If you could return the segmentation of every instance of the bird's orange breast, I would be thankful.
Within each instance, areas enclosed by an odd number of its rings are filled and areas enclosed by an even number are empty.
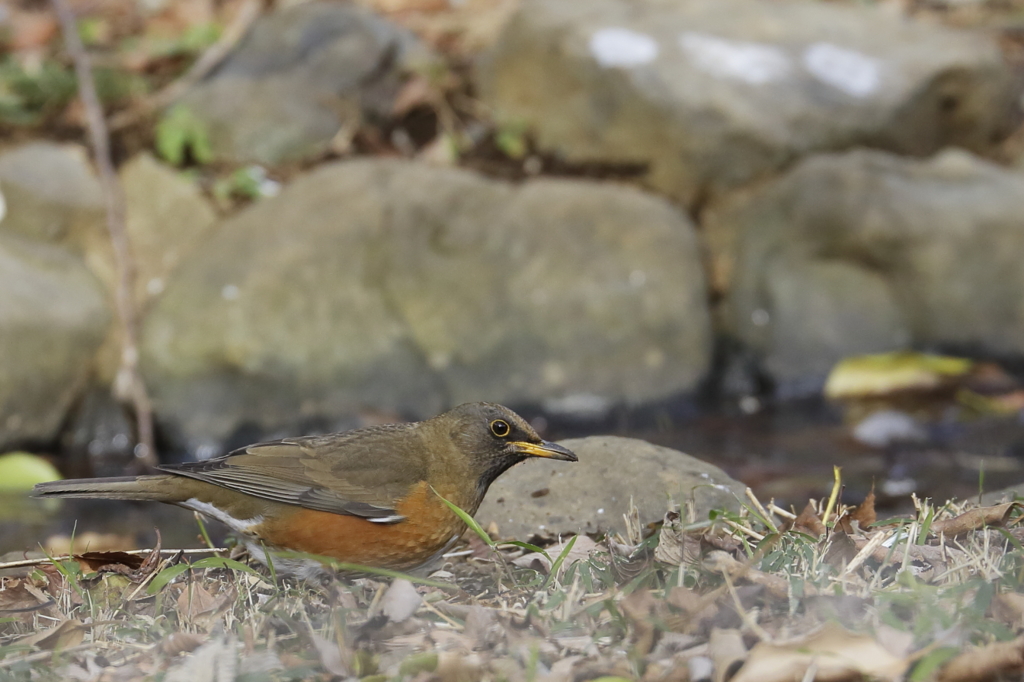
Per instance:
[[[465,530],[465,526],[426,482],[420,482],[396,507],[396,512],[405,518],[400,522],[388,524],[372,522],[360,517],[300,508],[269,518],[252,528],[251,532],[271,547],[328,556],[339,561],[383,568],[410,569],[425,563]]]

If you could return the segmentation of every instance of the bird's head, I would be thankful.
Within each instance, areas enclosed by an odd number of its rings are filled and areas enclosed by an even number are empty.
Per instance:
[[[463,404],[440,416],[447,422],[450,435],[459,450],[469,455],[471,471],[477,478],[481,496],[498,476],[512,466],[528,458],[537,457],[574,462],[578,460],[576,455],[566,448],[542,439],[530,424],[510,409],[501,405],[481,402]]]

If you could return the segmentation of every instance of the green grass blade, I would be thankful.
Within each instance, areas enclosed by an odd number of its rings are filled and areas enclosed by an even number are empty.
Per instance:
[[[267,548],[265,544],[261,543],[266,560],[266,564],[271,575],[272,582],[275,587],[279,587],[280,585],[278,578],[271,551]]]
[[[496,544],[494,540],[490,538],[489,534],[475,521],[472,516],[442,496],[431,486],[431,489],[453,512],[489,546],[493,548]]]
[[[575,535],[570,540],[554,562],[548,575],[542,586],[542,589],[547,589],[552,580],[554,580],[561,566],[571,550],[579,536]]]
[[[415,576],[399,571],[338,561],[330,557],[302,552],[286,551],[278,551],[275,553],[278,557],[311,560],[338,571],[346,571],[363,573],[385,577],[403,579],[413,583],[450,590],[456,590],[461,589],[456,585]]]
[[[207,547],[212,550],[216,549],[216,547],[212,542],[202,517],[198,512],[193,512],[197,524],[202,538]]]
[[[193,567],[187,563],[180,563],[164,569],[155,576],[147,588],[147,594],[152,596],[159,592],[170,582],[179,575]]]
[[[516,541],[504,541],[498,544],[502,546],[513,546],[521,548],[534,553],[539,553],[547,557],[550,562],[551,558],[545,549],[532,544],[520,541]]]
[[[247,573],[262,579],[259,573],[251,567],[238,561],[222,557],[213,556],[201,559],[192,564],[192,568],[226,568]]]

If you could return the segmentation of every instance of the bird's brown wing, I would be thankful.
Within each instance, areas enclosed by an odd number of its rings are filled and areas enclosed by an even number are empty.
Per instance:
[[[403,520],[395,511],[395,505],[418,483],[426,479],[425,451],[419,434],[412,423],[372,427],[336,434],[287,439],[251,445],[219,458],[205,461],[161,466],[162,470],[194,478],[261,498],[327,512],[357,516],[384,523]]]

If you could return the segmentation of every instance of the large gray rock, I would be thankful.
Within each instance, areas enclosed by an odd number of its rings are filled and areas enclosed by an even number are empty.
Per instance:
[[[861,151],[809,158],[784,177],[739,201],[715,208],[711,228],[732,233],[732,237],[709,242],[734,246],[715,257],[733,273],[727,319],[733,332],[759,354],[769,372],[785,386],[808,389],[819,387],[832,363],[844,356],[913,346],[942,348],[1016,357],[1024,355],[1024,190],[1024,174],[1009,171],[960,151],[947,151],[927,161],[909,160],[881,152]]]
[[[100,185],[89,163],[85,150],[74,145],[62,145],[41,141],[24,144],[0,154],[0,188],[6,208],[0,223],[0,232],[15,233],[41,240],[55,242],[74,242],[79,231],[103,228],[104,206]]]
[[[119,172],[125,205],[125,229],[130,245],[136,277],[135,296],[136,304],[142,311],[152,298],[161,293],[170,275],[216,224],[216,213],[197,185],[178,171],[159,162],[150,153],[141,153],[122,165]],[[86,265],[104,285],[112,305],[118,283],[118,273],[104,215],[98,220],[80,225],[62,241],[80,253]],[[120,365],[121,343],[117,328],[112,327],[104,344],[97,356],[96,377],[100,383],[111,383]]]
[[[387,160],[360,160],[324,166],[223,224],[177,273],[147,319],[144,336],[144,364],[161,418],[192,446],[217,442],[245,423],[264,429],[294,427],[305,418],[351,415],[362,407],[427,417],[447,405],[480,398],[519,405],[561,398],[566,406],[648,401],[694,388],[709,366],[712,339],[695,231],[685,217],[666,202],[627,187],[560,180],[536,180],[520,186],[489,180],[469,172]]]
[[[90,360],[104,336],[110,316],[101,287],[77,257],[60,247],[0,232],[0,450],[20,442],[48,441],[54,438],[73,399],[83,388],[90,371]]]
[[[229,161],[273,164],[312,158],[322,154],[343,126],[357,128],[362,117],[389,115],[402,69],[410,66],[420,51],[412,35],[352,3],[310,2],[287,7],[259,20],[237,50],[212,76],[185,95],[180,102],[206,124],[215,156]]]
[[[137,300],[143,307],[149,299],[163,292],[171,273],[204,241],[208,232],[214,228],[217,220],[216,212],[203,194],[198,184],[174,169],[159,162],[150,153],[141,153],[120,167],[120,177],[126,204],[126,230],[131,243],[137,274]],[[109,249],[109,239],[104,234],[103,245]]]
[[[526,0],[478,70],[481,93],[503,123],[530,126],[542,148],[553,150],[573,161],[647,162],[650,185],[693,206],[709,194],[776,171],[807,153],[866,144],[921,156],[952,144],[983,150],[1013,129],[1016,93],[995,42],[982,36],[913,21],[879,8],[807,1],[762,2],[755,0]]]
[[[524,540],[535,534],[570,533],[606,531],[625,533],[623,515],[628,512],[631,498],[637,508],[643,524],[660,521],[671,505],[693,505],[697,519],[706,518],[712,509],[739,510],[746,486],[730,477],[718,467],[678,451],[641,440],[611,436],[593,436],[566,440],[560,443],[575,452],[580,460],[576,463],[529,460],[508,471],[494,482],[475,517],[484,527],[495,522],[502,537]]]

